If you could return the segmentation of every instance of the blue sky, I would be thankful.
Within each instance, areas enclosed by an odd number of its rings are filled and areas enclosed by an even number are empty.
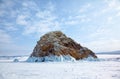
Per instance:
[[[89,48],[95,52],[112,51],[116,50],[120,50],[120,4],[120,0],[0,0],[0,55],[27,55],[31,54],[32,51],[37,42],[43,34],[47,33],[47,32],[56,30],[60,30],[68,36],[70,37],[82,45]]]

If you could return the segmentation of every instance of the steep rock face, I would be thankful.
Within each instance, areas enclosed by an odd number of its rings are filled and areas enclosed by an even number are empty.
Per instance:
[[[42,61],[46,60],[44,58],[44,57],[48,57],[48,58],[52,56],[56,56],[59,57],[64,56],[68,56],[72,57],[77,60],[89,57],[90,56],[94,58],[97,58],[97,56],[89,49],[85,47],[83,47],[79,44],[75,42],[75,41],[68,37],[60,31],[52,31],[54,32],[50,32],[41,37],[40,39],[37,43],[37,44],[34,49],[30,57],[30,58],[33,57],[42,58],[41,62]],[[37,61],[36,59],[35,61]]]

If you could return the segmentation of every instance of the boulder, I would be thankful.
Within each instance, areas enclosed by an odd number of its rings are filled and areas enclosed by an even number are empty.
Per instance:
[[[68,37],[60,31],[52,31],[54,32],[50,32],[42,36],[35,47],[32,53],[28,59],[28,61],[34,61],[32,62],[43,61],[54,61],[59,60],[59,61],[63,60],[70,59],[78,60],[83,59],[89,57],[97,58],[97,57],[94,52],[93,52],[89,49],[85,47],[82,46],[76,42],[72,39]],[[71,58],[68,58],[69,57]]]

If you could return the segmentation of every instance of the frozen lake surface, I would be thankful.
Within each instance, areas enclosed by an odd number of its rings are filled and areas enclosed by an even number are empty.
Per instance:
[[[120,55],[98,55],[99,59],[100,57],[99,61],[93,61],[85,60],[73,62],[46,62],[34,63],[22,62],[28,58],[26,57],[0,57],[0,79],[120,79]],[[20,62],[13,62],[14,59],[19,59]]]

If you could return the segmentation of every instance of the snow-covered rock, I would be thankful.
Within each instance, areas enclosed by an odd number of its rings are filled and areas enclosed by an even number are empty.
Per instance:
[[[31,55],[28,59],[27,61],[36,62],[52,61],[60,61],[77,60],[86,58],[90,56],[93,58],[97,58],[97,56],[89,49],[85,47],[83,47],[79,44],[75,42],[75,41],[68,37],[60,31],[52,31],[54,32],[50,32],[42,36],[35,47]]]

